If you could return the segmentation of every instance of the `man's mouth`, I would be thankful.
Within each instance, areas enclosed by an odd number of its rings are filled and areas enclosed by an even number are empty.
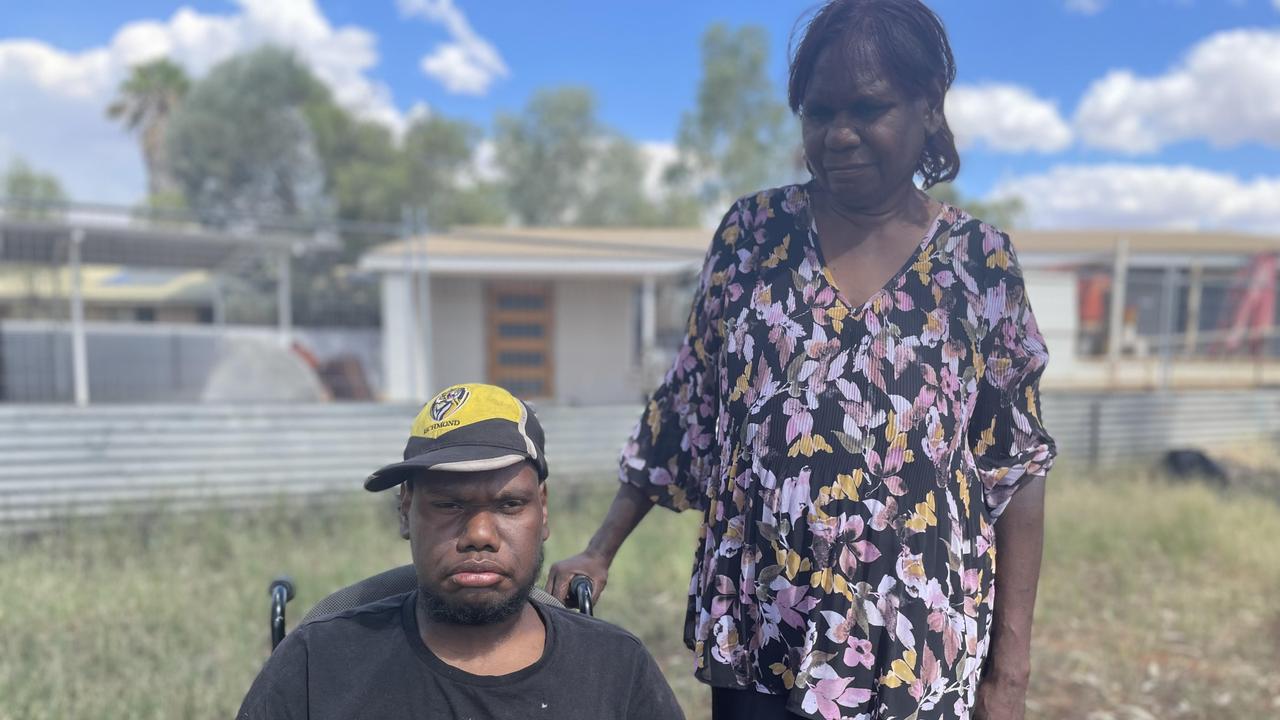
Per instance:
[[[450,570],[448,577],[452,582],[461,587],[468,588],[482,588],[491,587],[500,583],[506,576],[503,568],[495,563],[487,562],[469,562],[460,564]]]
[[[498,584],[502,581],[503,576],[497,573],[488,572],[484,573],[474,573],[466,572],[464,573],[456,573],[450,576],[454,583],[462,587],[475,588],[479,588],[490,587]]]

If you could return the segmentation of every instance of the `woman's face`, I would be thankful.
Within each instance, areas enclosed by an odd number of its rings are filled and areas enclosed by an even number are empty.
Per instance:
[[[820,53],[801,103],[803,141],[806,158],[817,183],[828,191],[838,204],[849,209],[871,209],[879,207],[906,183],[911,183],[927,137],[939,128],[941,113],[934,112],[926,100],[909,98],[889,80],[889,76],[874,63],[851,67],[845,54],[830,46]]]

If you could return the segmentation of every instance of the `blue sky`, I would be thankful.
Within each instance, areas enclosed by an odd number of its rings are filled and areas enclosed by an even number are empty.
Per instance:
[[[141,169],[133,141],[100,117],[102,107],[130,63],[169,54],[198,75],[229,52],[266,41],[293,45],[351,108],[396,126],[417,106],[488,126],[496,112],[517,110],[537,88],[582,84],[595,90],[604,122],[652,146],[656,162],[694,98],[699,72],[699,37],[711,22],[762,25],[772,36],[772,72],[781,99],[786,46],[795,21],[812,3],[777,0],[607,2],[579,0],[199,0],[182,4],[157,0],[46,0],[7,7],[0,17],[0,93],[18,101],[0,106],[0,164],[20,153],[29,163],[58,173],[78,198],[127,202],[141,195]],[[1280,0],[933,0],[951,33],[960,73],[948,112],[964,144],[961,188],[970,196],[1023,196],[1035,225],[1223,226],[1280,233]]]

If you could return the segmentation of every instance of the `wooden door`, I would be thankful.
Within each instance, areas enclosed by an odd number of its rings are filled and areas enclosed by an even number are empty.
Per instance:
[[[487,382],[505,388],[523,399],[543,399],[553,397],[554,388],[552,287],[546,284],[507,282],[494,282],[489,284],[486,295],[487,317]]]

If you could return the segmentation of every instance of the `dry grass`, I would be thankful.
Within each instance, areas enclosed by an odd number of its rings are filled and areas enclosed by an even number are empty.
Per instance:
[[[308,506],[292,503],[258,513],[216,512],[176,519],[161,515],[27,538],[0,537],[0,639],[0,718],[230,718],[268,651],[266,582],[285,569],[298,581],[299,597],[289,607],[294,620],[328,590],[408,560],[383,498],[353,496],[339,504]],[[1280,504],[1249,492],[1220,493],[1195,485],[1174,485],[1123,473],[1088,480],[1064,467],[1051,482],[1045,564],[1037,616],[1036,663],[1029,717],[1051,719],[1277,717],[1280,711]],[[641,635],[665,670],[692,719],[707,717],[707,692],[690,677],[690,658],[681,641],[684,600],[698,517],[654,511],[624,548],[598,614]],[[553,487],[553,533],[546,555],[552,560],[579,549],[602,515],[613,487]]]

